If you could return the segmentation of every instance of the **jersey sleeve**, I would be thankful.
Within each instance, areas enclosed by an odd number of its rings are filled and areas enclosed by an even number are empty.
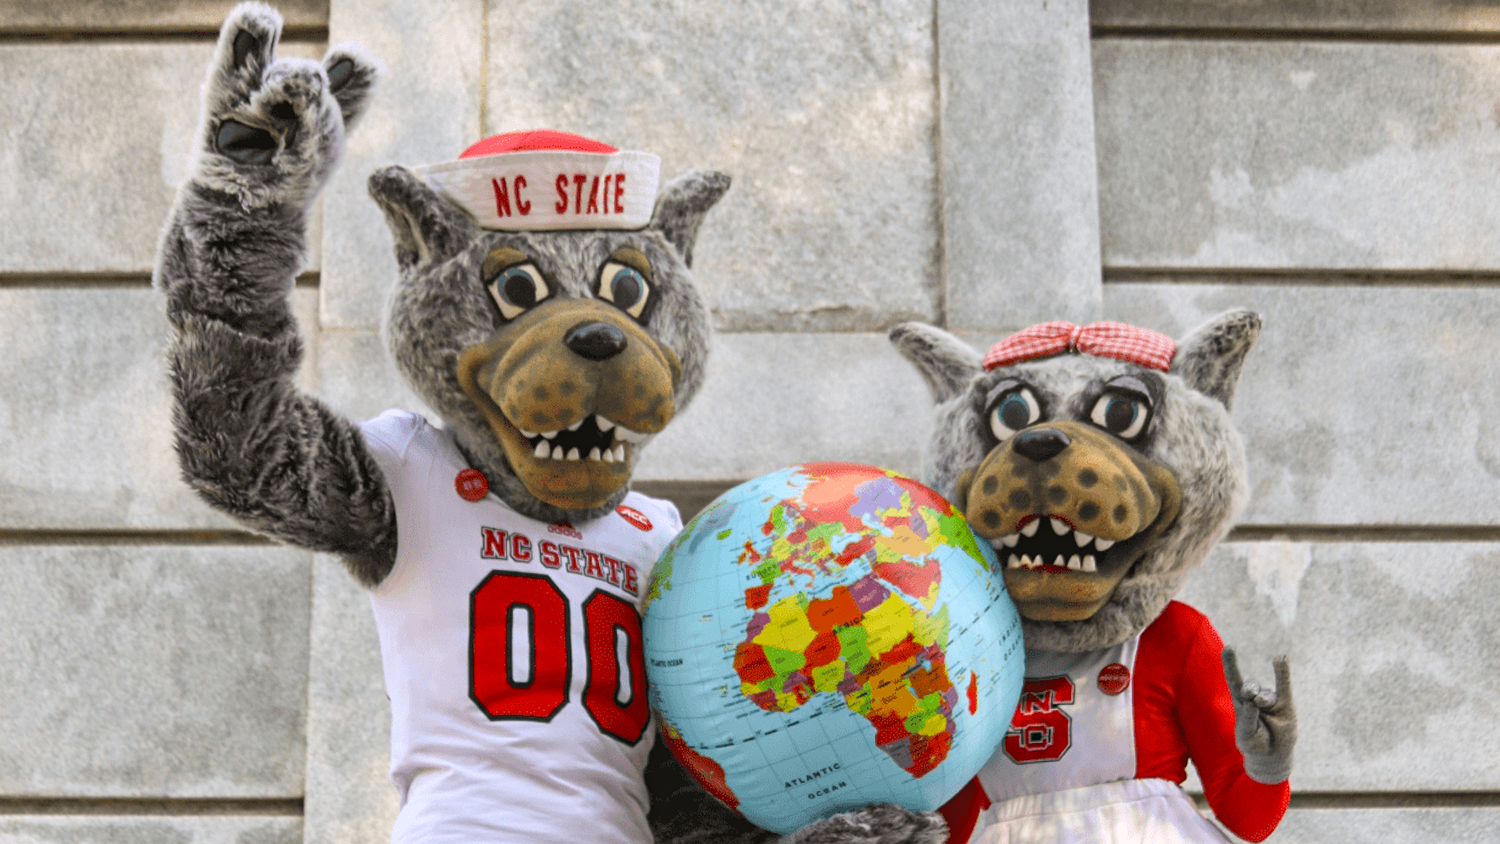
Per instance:
[[[681,532],[684,526],[680,513],[675,503],[666,499],[648,499],[658,507],[663,521],[663,527],[670,533],[670,537],[674,537]]]
[[[409,411],[392,409],[359,424],[359,429],[372,455],[390,483],[394,484],[400,475],[399,468],[408,447],[419,429],[425,422],[420,416]]]
[[[1175,694],[1184,741],[1215,817],[1235,835],[1252,842],[1264,841],[1276,828],[1288,807],[1290,792],[1289,783],[1263,784],[1251,779],[1245,772],[1243,758],[1234,741],[1235,715],[1222,664],[1223,643],[1207,618],[1181,604],[1196,619],[1184,644],[1184,662]]]
[[[414,500],[422,508],[428,503],[419,490],[412,491],[417,484],[409,470],[411,452],[422,450],[417,441],[424,431],[430,430],[424,417],[408,411],[392,409],[359,424],[359,430],[371,455],[385,477],[393,501],[396,533],[408,547],[427,531],[425,510],[414,514],[411,510]],[[403,567],[399,545],[394,549],[390,566],[378,583],[366,584],[374,591],[392,588],[398,578],[394,576]]]

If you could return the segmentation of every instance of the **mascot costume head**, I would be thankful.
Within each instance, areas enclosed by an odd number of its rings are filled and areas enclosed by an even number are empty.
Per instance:
[[[287,298],[305,257],[308,217],[374,87],[377,65],[355,45],[336,45],[321,62],[275,56],[282,18],[269,6],[246,2],[226,20],[208,76],[193,162],[162,234],[154,276],[174,331],[169,356],[177,450],[184,478],[207,502],[249,527],[298,547],[340,555],[372,596],[392,705],[392,777],[403,802],[392,840],[537,841],[584,835],[593,841],[760,841],[772,837],[727,814],[659,753],[646,771],[653,740],[640,643],[639,593],[656,555],[682,524],[674,507],[628,490],[640,449],[680,413],[702,384],[711,316],[689,272],[699,223],[730,185],[723,173],[692,172],[660,185],[657,158],[560,132],[514,133],[485,140],[454,161],[413,170],[392,166],[371,175],[368,188],[391,226],[399,274],[384,326],[391,354],[406,380],[440,417],[441,426],[399,410],[361,424],[346,419],[293,385],[303,347]],[[837,816],[798,833],[804,842],[934,842],[944,830],[936,817],[881,807]]]
[[[1247,498],[1243,448],[1228,414],[1243,361],[1259,333],[1259,317],[1244,312],[1224,317],[1203,336],[1186,339],[1180,349],[1164,335],[1110,322],[1079,328],[1063,323],[1045,323],[997,343],[983,359],[956,339],[925,326],[909,325],[896,330],[895,344],[923,373],[939,402],[927,462],[933,487],[951,496],[980,535],[992,541],[1005,568],[1005,582],[1022,613],[1028,650],[1079,651],[1114,645],[1139,632],[1166,607],[1187,576],[1231,526]]]
[[[1021,613],[1027,652],[1027,684],[1005,743],[980,778],[984,797],[948,811],[952,827],[1001,828],[1023,840],[1055,840],[1064,812],[1092,818],[1079,840],[1134,840],[1132,829],[1172,827],[1181,840],[1222,841],[1181,796],[1186,760],[1193,759],[1218,818],[1241,836],[1259,841],[1273,830],[1285,809],[1295,722],[1285,661],[1278,662],[1276,690],[1240,682],[1237,664],[1200,613],[1172,600],[1187,577],[1229,529],[1248,497],[1243,447],[1229,415],[1242,365],[1261,329],[1257,314],[1238,311],[1221,315],[1180,341],[1123,323],[1045,323],[1011,335],[982,355],[943,330],[917,323],[897,326],[891,340],[922,374],[938,404],[924,480],[956,502],[978,535],[992,543],[1003,566],[1003,581]],[[1121,806],[1152,806],[1150,817]]]
[[[711,172],[691,172],[657,191],[657,157],[627,152],[566,133],[533,131],[491,137],[466,151],[457,162],[409,170],[394,166],[373,174],[369,185],[394,234],[401,273],[385,330],[393,357],[409,383],[445,421],[498,496],[519,511],[543,519],[588,519],[612,511],[624,497],[640,449],[690,401],[702,382],[710,329],[709,311],[688,270],[699,223],[730,184],[727,175]]]

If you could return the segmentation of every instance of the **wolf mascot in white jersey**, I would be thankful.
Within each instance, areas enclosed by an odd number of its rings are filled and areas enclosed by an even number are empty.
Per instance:
[[[1287,664],[1277,660],[1275,690],[1241,682],[1236,661],[1202,613],[1172,599],[1187,576],[1228,529],[1247,497],[1243,451],[1228,414],[1243,361],[1260,332],[1259,316],[1241,310],[1219,316],[1179,343],[1157,333],[1118,323],[1038,325],[999,342],[985,356],[931,325],[906,324],[892,331],[893,343],[922,372],[939,403],[925,481],[955,501],[979,534],[992,542],[1004,567],[1004,581],[1021,614],[1027,651],[1026,683],[1004,743],[973,783],[943,809],[957,842],[1225,842],[1224,833],[1201,817],[1179,787],[1192,760],[1217,820],[1236,835],[1257,842],[1272,833],[1287,807],[1295,723]]]
[[[186,481],[211,504],[258,531],[302,548],[339,555],[373,597],[392,712],[392,778],[403,802],[392,840],[438,844],[587,840],[605,842],[770,840],[694,788],[656,744],[645,687],[637,606],[649,567],[681,522],[674,507],[627,489],[640,448],[689,403],[703,376],[711,319],[688,271],[699,222],[729,186],[723,174],[694,171],[658,188],[655,158],[552,131],[503,136],[479,144],[466,158],[419,173],[392,166],[370,176],[369,189],[391,225],[399,273],[386,324],[390,352],[412,387],[441,416],[441,427],[411,413],[391,412],[363,424],[345,420],[292,385],[303,348],[287,300],[305,255],[307,217],[374,85],[375,65],[356,46],[338,46],[320,62],[275,57],[281,21],[274,9],[253,2],[236,8],[224,26],[209,74],[193,166],[163,233],[155,273],[176,336],[169,351],[178,455]],[[825,820],[792,836],[801,842],[934,841],[944,832],[939,818],[881,806]]]

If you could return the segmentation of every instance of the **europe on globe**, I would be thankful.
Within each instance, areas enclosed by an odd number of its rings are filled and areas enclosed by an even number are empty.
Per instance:
[[[895,803],[917,812],[937,809],[969,781],[1001,743],[1020,693],[1024,658],[1019,616],[1004,589],[993,548],[975,537],[960,513],[948,501],[911,478],[884,469],[848,463],[811,463],[783,469],[739,485],[716,499],[666,548],[653,571],[643,606],[643,634],[651,701],[673,754],[707,791],[757,825],[786,833],[833,814],[873,803]]]

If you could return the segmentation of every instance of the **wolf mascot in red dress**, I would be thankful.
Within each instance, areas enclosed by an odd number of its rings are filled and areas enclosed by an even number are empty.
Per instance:
[[[999,342],[984,358],[961,341],[931,326],[908,323],[891,332],[894,344],[924,375],[938,403],[926,481],[960,506],[978,534],[992,542],[1003,566],[1005,583],[1021,614],[1027,651],[1026,683],[1004,743],[978,777],[944,809],[956,842],[1224,842],[1227,837],[1199,814],[1180,788],[1191,759],[1217,820],[1239,837],[1259,842],[1272,832],[1286,810],[1295,725],[1287,663],[1276,660],[1274,690],[1242,682],[1235,659],[1202,613],[1172,599],[1189,573],[1228,529],[1247,497],[1243,449],[1228,415],[1242,363],[1260,331],[1259,316],[1241,310],[1221,315],[1179,343],[1157,333],[1117,323],[1044,323]]]

